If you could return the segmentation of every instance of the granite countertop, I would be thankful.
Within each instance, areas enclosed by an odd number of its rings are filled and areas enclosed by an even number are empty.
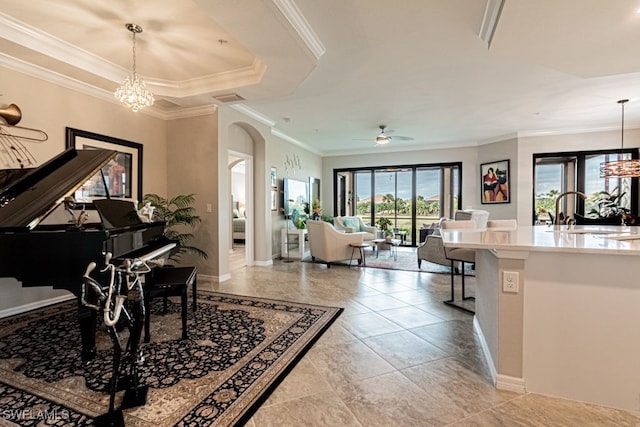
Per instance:
[[[640,255],[640,227],[610,226],[576,226],[570,229],[564,226],[559,230],[554,230],[552,226],[519,226],[514,230],[489,229],[481,230],[441,230],[444,246],[449,247],[459,247],[475,249],[487,249],[521,251],[554,252],[602,254]]]

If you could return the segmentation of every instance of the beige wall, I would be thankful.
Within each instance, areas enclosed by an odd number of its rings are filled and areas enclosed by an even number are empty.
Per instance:
[[[72,127],[143,144],[143,192],[165,193],[167,186],[166,175],[167,171],[166,150],[166,127],[164,121],[142,113],[134,113],[118,103],[100,99],[36,78],[6,68],[0,67],[0,80],[3,84],[0,100],[0,108],[16,103],[22,111],[23,118],[19,125],[44,130],[49,136],[48,142],[40,143],[24,143],[34,155],[40,164],[60,153],[65,149],[65,127]],[[0,278],[0,311],[22,305],[67,294],[65,291],[53,291],[48,287],[26,289],[13,279]]]
[[[481,208],[490,212],[490,218],[495,219],[512,219],[517,217],[518,175],[516,172],[518,169],[518,141],[515,137],[506,140],[484,145],[478,147],[478,165],[475,170],[477,176],[478,182],[475,192],[475,197],[474,204],[480,204]],[[480,177],[480,165],[484,163],[491,163],[503,160],[510,160],[509,169],[508,182],[510,197],[510,203],[486,204],[481,204],[481,198],[480,190],[481,186]],[[473,173],[473,170],[467,170],[468,173]]]
[[[218,185],[218,166],[219,168],[217,113],[207,115],[169,121],[167,125],[167,197],[171,198],[181,194],[195,194],[196,202],[195,206],[197,215],[201,217],[202,221],[193,232],[195,237],[191,244],[203,250],[208,253],[208,259],[204,260],[194,255],[185,255],[179,262],[186,264],[198,265],[200,275],[218,276],[218,262],[219,254],[218,235],[219,203],[220,191]],[[208,205],[212,206],[209,213]]]
[[[248,117],[229,107],[221,107],[219,111],[220,147],[225,153],[225,165],[228,150],[248,153],[250,149],[247,137],[252,140],[253,160],[253,183],[254,195],[253,199],[255,216],[254,227],[254,260],[257,265],[269,265],[280,253],[280,230],[286,226],[281,209],[283,201],[282,180],[285,176],[306,181],[311,176],[319,178],[322,170],[322,157],[273,135],[269,126],[255,119]],[[276,167],[278,182],[278,209],[271,212],[270,203],[271,191],[269,174],[271,167]],[[220,206],[221,224],[227,224],[230,220],[230,194],[220,198]],[[286,156],[292,157],[296,155],[300,160],[301,168],[288,169],[285,164]],[[228,255],[220,253],[220,277],[224,278],[228,276],[228,262],[222,262]],[[228,173],[225,173],[224,182],[219,182],[220,188],[228,188]],[[219,233],[229,242],[228,226]]]

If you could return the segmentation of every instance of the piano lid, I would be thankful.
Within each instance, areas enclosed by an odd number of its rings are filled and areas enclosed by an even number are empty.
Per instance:
[[[0,231],[27,231],[36,227],[41,220],[61,203],[66,196],[70,196],[105,165],[116,156],[117,152],[109,150],[78,150],[70,148],[39,167],[30,169],[26,172],[17,172],[17,170],[0,171],[0,227]]]

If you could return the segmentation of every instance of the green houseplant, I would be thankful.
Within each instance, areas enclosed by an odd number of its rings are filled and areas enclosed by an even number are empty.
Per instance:
[[[386,240],[390,241],[394,236],[394,234],[391,228],[392,224],[393,224],[391,220],[389,218],[385,217],[381,217],[376,220],[376,224],[379,228],[383,230],[383,235]]]
[[[150,202],[155,209],[154,214],[157,219],[166,221],[165,231],[164,233],[165,237],[178,241],[180,245],[177,253],[170,258],[177,261],[183,253],[196,254],[203,259],[208,259],[207,252],[189,244],[193,240],[194,236],[192,232],[202,219],[197,215],[194,207],[195,201],[195,194],[178,195],[170,199],[164,198],[156,194],[145,194],[139,208]],[[184,232],[185,229],[190,229],[190,232]]]

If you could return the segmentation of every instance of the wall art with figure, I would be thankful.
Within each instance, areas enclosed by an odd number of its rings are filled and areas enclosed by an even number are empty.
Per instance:
[[[489,163],[485,163],[481,164],[481,204],[504,203],[510,203],[509,160],[502,160]]]

